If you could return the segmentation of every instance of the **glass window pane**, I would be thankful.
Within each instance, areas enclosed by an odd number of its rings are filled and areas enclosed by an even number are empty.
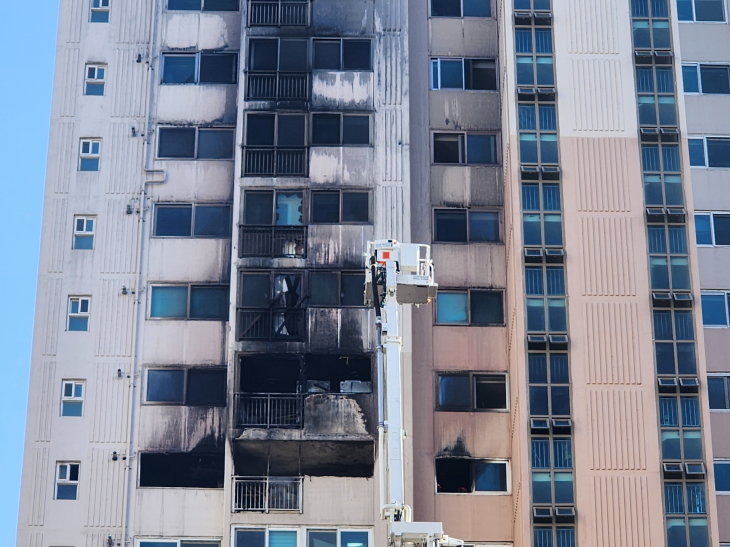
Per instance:
[[[549,164],[558,163],[558,142],[557,135],[553,134],[540,134],[540,154],[541,162]]]
[[[551,214],[544,214],[545,236],[545,245],[549,245],[562,246],[563,242],[562,237],[562,230],[561,215]]]
[[[572,468],[572,442],[570,438],[565,439],[553,439],[553,455],[554,467],[557,469],[568,469]]]
[[[527,298],[526,302],[527,308],[527,330],[531,332],[545,332],[545,308],[544,299],[540,298]]]
[[[730,492],[730,461],[715,461],[714,464],[715,486],[717,492]]]
[[[721,294],[716,295],[702,294],[701,297],[701,304],[703,320],[703,324],[706,326],[727,326],[726,305],[726,300],[725,295]]]
[[[693,15],[692,0],[677,0],[676,4],[677,6],[677,12],[678,20],[683,21],[693,21]]]
[[[712,138],[707,138],[707,158],[709,167],[730,167],[730,139]]]
[[[650,256],[650,263],[651,285],[652,289],[664,289],[668,290],[670,287],[669,281],[668,262],[666,256]]]
[[[665,427],[676,427],[679,425],[678,418],[678,414],[677,401],[676,397],[659,397],[660,426]]]
[[[369,192],[344,192],[342,195],[342,222],[368,223],[369,219]]]
[[[670,518],[666,519],[667,533],[667,547],[687,547],[685,522],[683,518],[677,519]]]
[[[689,529],[690,547],[710,547],[707,519],[693,518],[689,518]]]
[[[452,323],[457,324],[468,324],[468,313],[467,309],[468,303],[468,296],[466,292],[460,293],[455,293],[439,292],[437,300],[437,317],[436,322],[446,324]]]
[[[550,473],[536,472],[532,472],[532,479],[533,503],[552,503],[551,480]]]
[[[633,23],[633,29],[634,47],[645,49],[651,48],[651,37],[649,27],[649,22],[645,20],[635,20]]]
[[[717,214],[713,215],[714,241],[714,245],[730,245],[730,215],[724,215]]]
[[[162,82],[166,84],[186,84],[195,83],[196,61],[196,55],[163,55],[163,77]]]
[[[473,90],[497,90],[497,83],[496,64],[493,59],[465,59],[465,88]]]
[[[549,439],[545,438],[531,438],[531,450],[532,456],[531,465],[533,469],[550,469],[550,458]]]
[[[517,85],[534,85],[534,81],[533,56],[517,56]]]
[[[271,297],[271,282],[268,274],[249,274],[248,273],[240,275],[240,282],[239,303],[241,307],[260,308],[268,307]]]
[[[340,219],[340,192],[312,192],[311,196],[312,202],[312,214],[311,223],[338,223]]]
[[[228,320],[228,315],[229,293],[228,286],[192,286],[191,292],[190,317],[199,319]]]
[[[546,386],[529,386],[530,404],[530,416],[546,416],[549,414],[548,409],[548,391]]]
[[[709,402],[710,409],[727,409],[727,404],[725,390],[725,377],[707,377]]]
[[[171,11],[174,10],[200,10],[202,6],[202,0],[168,0],[167,9]]]
[[[661,343],[657,342],[655,345],[656,358],[657,374],[668,374],[672,375],[676,373],[676,369],[674,351],[674,345],[670,343]]]
[[[525,278],[526,294],[531,295],[543,295],[544,293],[543,271],[542,267],[525,267]]]
[[[709,21],[720,22],[724,21],[723,0],[694,0],[695,6],[695,15],[696,21]],[[690,547],[695,547],[694,545]]]
[[[571,414],[570,407],[570,390],[569,386],[551,386],[551,413],[555,416],[568,416]]]
[[[524,245],[529,245],[538,246],[542,245],[542,235],[541,218],[539,214],[523,214],[523,231]]]
[[[460,0],[431,0],[431,17],[461,17],[461,4]]]
[[[684,491],[682,483],[665,483],[664,487],[665,495],[665,513],[670,514],[684,514]]]
[[[67,417],[78,417],[82,416],[83,403],[79,401],[62,401],[62,411],[61,415]]]
[[[339,296],[338,275],[335,273],[313,273],[310,276],[310,284],[309,288],[310,297],[309,301],[312,306],[329,306],[334,307],[339,305]]]
[[[548,299],[548,323],[550,332],[566,332],[567,330],[566,303],[564,299]]]
[[[535,526],[533,530],[534,547],[553,547],[553,529],[550,527],[539,527]],[[573,547],[572,545],[568,547]],[[533,485],[534,487],[534,480]]]
[[[568,358],[567,354],[553,353],[550,357],[550,369],[551,383],[555,384],[560,383],[565,384],[569,383],[569,375]]]
[[[670,430],[670,431],[661,431],[662,453],[663,460],[677,460],[681,459],[681,454],[679,438],[679,431]]]
[[[196,132],[195,128],[159,128],[158,133],[159,144],[158,151],[159,158],[195,158],[195,140]]]
[[[246,117],[246,144],[249,146],[274,146],[275,125],[276,117],[274,114],[248,114]]]
[[[186,405],[211,406],[225,405],[226,401],[227,387],[227,374],[226,370],[188,370]]]
[[[77,489],[79,487],[75,484],[58,484],[57,486],[56,499],[61,500],[73,500],[77,499]]]
[[[551,29],[539,29],[535,28],[535,37],[536,53],[552,53],[552,33]],[[535,0],[535,9],[542,9],[538,6],[541,2],[545,5],[543,9],[550,10],[549,0]]]
[[[94,240],[93,236],[75,235],[74,238],[74,244],[73,248],[79,250],[88,250],[93,249]]]
[[[279,70],[289,72],[303,72],[308,70],[308,41],[299,39],[281,39],[279,45],[280,52],[279,55]],[[282,6],[282,10],[287,9]]]
[[[169,206],[161,205],[156,207],[155,236],[166,236],[191,237],[192,210],[192,205]]]
[[[236,530],[236,540],[235,547],[265,547],[265,531],[261,530],[240,530]]]
[[[573,473],[558,472],[554,474],[555,482],[555,503],[574,503],[573,488]]]
[[[475,377],[475,408],[485,410],[506,410],[507,406],[507,402],[506,381],[504,376],[500,375],[479,375]]]
[[[467,212],[464,210],[456,210],[452,211],[446,210],[438,210],[434,212],[434,242],[467,242]]]
[[[669,31],[669,25],[668,21],[660,21],[654,20],[652,23],[653,47],[656,48],[666,49],[671,48],[671,41]]]
[[[307,531],[308,539],[307,547],[337,547],[337,531]]]
[[[276,225],[283,226],[301,226],[303,223],[303,214],[302,210],[303,198],[302,192],[287,192],[281,191],[276,193]]]
[[[439,407],[457,409],[471,409],[470,378],[468,375],[441,375],[438,377],[439,385]]]
[[[269,547],[297,547],[297,531],[279,531],[269,530]]]
[[[463,59],[454,60],[440,59],[440,89],[464,89],[464,77]]]
[[[536,124],[535,105],[525,105],[521,104],[518,106],[519,126],[519,130],[536,130]]]
[[[701,460],[703,451],[702,448],[701,431],[685,430],[682,434],[684,454],[684,459],[697,460]]]
[[[688,139],[689,156],[690,162],[690,166],[698,166],[702,167],[705,166],[705,160],[704,143],[703,139]]]
[[[315,114],[311,116],[313,126],[312,131],[313,139],[312,144],[319,145],[340,145],[340,116],[337,114]]]
[[[730,94],[730,81],[728,67],[724,66],[704,65],[700,65],[700,74],[702,85],[702,92],[706,94]]]
[[[300,147],[305,145],[305,116],[301,115],[278,115],[277,146],[291,146]]]
[[[237,64],[237,55],[233,54],[201,54],[200,67],[200,83],[204,84],[208,83],[213,84],[232,84],[236,83]]]
[[[340,70],[340,52],[341,44],[339,40],[314,40],[314,64],[313,68],[316,70]]]
[[[233,159],[234,155],[234,129],[200,129],[198,136],[198,159]]]
[[[547,383],[547,363],[545,354],[536,354],[532,353],[528,355],[529,382],[533,384],[543,384]]]
[[[155,286],[152,287],[150,316],[164,318],[183,318],[187,317],[188,286]]]
[[[370,40],[343,40],[343,70],[370,70],[371,66],[371,45]]]
[[[185,372],[182,370],[148,370],[147,377],[146,401],[151,402],[163,402],[178,403],[182,404],[184,401],[184,386]]]
[[[469,134],[467,137],[467,164],[488,164],[493,165],[497,164],[497,151],[496,136],[492,135],[475,135]]]
[[[500,325],[504,322],[503,315],[503,295],[501,291],[471,291],[471,324],[478,325]]]
[[[491,17],[492,12],[491,7],[491,0],[463,0],[463,5],[464,17]]]
[[[671,264],[672,286],[672,290],[690,290],[690,285],[688,259],[685,257],[671,257],[670,264]]]
[[[500,462],[475,462],[474,469],[475,480],[474,491],[507,492],[507,467],[506,463]]]
[[[365,274],[356,273],[341,274],[341,283],[340,306],[364,306],[364,296]]]
[[[196,206],[195,211],[195,217],[194,236],[225,237],[230,237],[230,206]]]
[[[272,225],[273,192],[245,192],[244,224],[253,225]]]
[[[540,193],[538,184],[522,184],[522,208],[527,211],[532,210],[540,210]]]
[[[433,159],[434,163],[455,164],[465,163],[464,152],[464,136],[460,134],[434,133],[433,138]]]
[[[520,138],[520,159],[521,163],[538,163],[537,142],[537,136],[533,133],[520,133],[519,140]]]
[[[693,343],[677,343],[677,356],[678,374],[695,375],[697,374],[696,363],[696,359],[694,345]]]
[[[81,158],[79,166],[79,171],[86,171],[90,172],[99,171],[99,158]]]
[[[367,531],[342,531],[340,534],[340,547],[368,547],[369,536]],[[323,547],[330,547],[329,546],[321,546]]]
[[[370,144],[370,130],[369,125],[370,117],[366,115],[345,115],[343,118],[343,144],[348,145],[366,145]]]
[[[537,85],[540,86],[554,86],[553,59],[554,58],[545,56],[536,56],[536,63]]]
[[[471,212],[469,215],[469,240],[475,242],[499,242],[499,213],[495,212]]]
[[[515,49],[517,53],[533,53],[532,42],[532,29],[517,29],[515,32]]]
[[[699,245],[712,245],[712,238],[710,222],[710,215],[704,214],[695,214],[695,221],[696,243]]]

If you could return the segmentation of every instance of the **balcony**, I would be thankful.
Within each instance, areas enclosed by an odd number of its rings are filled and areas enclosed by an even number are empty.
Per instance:
[[[305,308],[274,308],[252,309],[237,309],[237,341],[255,340],[268,341],[304,341],[304,328]]]
[[[281,0],[283,1],[251,1],[249,5],[249,26],[309,26],[309,2]]]
[[[242,226],[239,232],[239,258],[250,257],[291,258],[306,258],[307,228],[303,226]]]
[[[302,396],[298,394],[243,393],[235,393],[236,413],[236,427],[243,428],[302,428]]]
[[[287,148],[269,147],[244,147],[243,176],[306,176],[308,164],[306,147]]]
[[[271,511],[297,511],[302,514],[302,497],[303,477],[234,477],[234,490],[232,512],[255,511],[267,513]]]
[[[307,101],[309,98],[309,74],[305,73],[248,73],[247,100],[267,100],[290,101]]]

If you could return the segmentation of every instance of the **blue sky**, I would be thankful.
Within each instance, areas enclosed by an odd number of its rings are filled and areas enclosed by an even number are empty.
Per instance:
[[[0,155],[3,213],[0,217],[0,248],[3,254],[0,269],[0,282],[5,313],[0,314],[0,347],[2,351],[0,362],[0,384],[3,394],[0,400],[2,447],[0,455],[0,545],[14,545],[15,541],[27,398],[40,234],[48,139],[59,0],[39,0],[35,2],[3,2],[3,15],[0,19],[0,51],[4,52],[4,73],[0,81],[0,111],[4,125],[0,134]]]

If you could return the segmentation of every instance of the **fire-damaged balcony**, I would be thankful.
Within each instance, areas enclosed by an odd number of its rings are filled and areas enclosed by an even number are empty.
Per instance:
[[[285,258],[305,258],[307,245],[307,226],[255,226],[247,225],[239,228],[239,258],[254,257]]]
[[[309,26],[310,6],[308,1],[294,0],[268,1],[256,1],[252,0],[249,4],[249,26]]]
[[[247,100],[252,101],[308,101],[310,85],[308,73],[290,73],[272,72],[270,73],[251,73],[248,75]]]
[[[303,508],[302,500],[303,477],[234,477],[233,503],[232,512],[253,511],[268,513],[272,511],[297,511],[301,513]]]
[[[373,473],[375,416],[372,380],[372,358],[368,355],[296,355],[284,354],[278,357],[266,356],[239,356],[238,389],[235,395],[235,436],[234,461],[236,474],[241,477],[275,477],[279,478],[311,476],[371,477]],[[241,503],[253,503],[241,492]],[[277,509],[294,510],[288,506]],[[246,486],[251,492],[254,486]]]
[[[244,147],[243,176],[290,176],[295,177],[307,176],[308,166],[308,155],[307,148],[303,146],[297,147],[248,147]]]

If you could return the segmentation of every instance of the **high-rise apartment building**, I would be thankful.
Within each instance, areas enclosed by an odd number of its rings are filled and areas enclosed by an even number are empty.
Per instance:
[[[367,241],[388,238],[430,244],[440,290],[434,305],[402,310],[405,483],[414,520],[443,522],[444,532],[471,545],[551,547],[709,547],[730,541],[730,443],[725,438],[730,406],[730,254],[730,193],[723,188],[730,164],[730,32],[726,0],[61,0],[59,31],[18,540],[25,547],[386,547],[389,527],[381,518],[375,315],[362,301]]]

